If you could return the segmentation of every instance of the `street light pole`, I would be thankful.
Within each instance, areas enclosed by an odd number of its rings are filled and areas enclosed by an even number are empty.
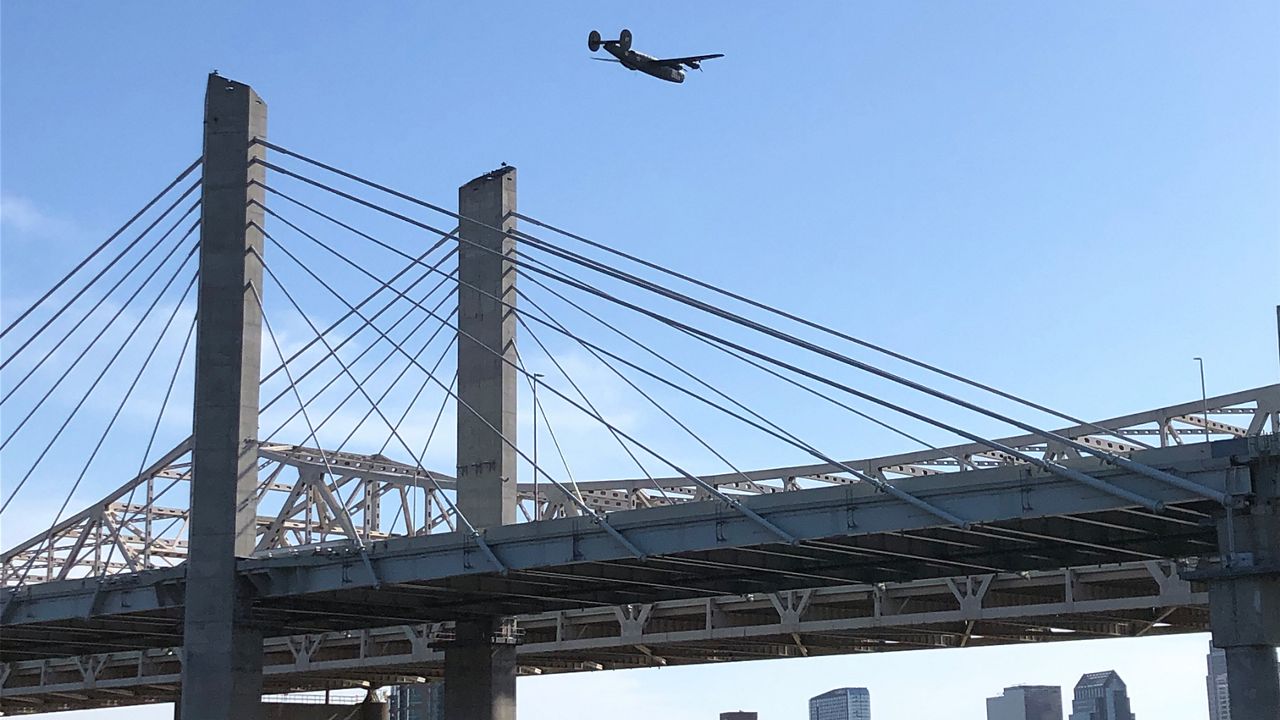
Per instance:
[[[1205,442],[1210,442],[1210,434],[1209,417],[1203,360],[1200,356],[1193,358],[1199,365],[1200,379],[1202,390],[1202,405],[1204,426]]]
[[[533,483],[534,521],[540,520],[542,515],[538,488],[538,476],[539,472],[538,459],[538,418],[540,409],[537,390],[540,379],[545,375],[540,373],[532,373],[533,422],[533,438],[532,449]]]

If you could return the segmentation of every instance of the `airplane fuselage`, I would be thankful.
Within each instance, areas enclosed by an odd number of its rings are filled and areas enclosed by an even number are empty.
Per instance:
[[[639,71],[660,79],[675,83],[682,83],[686,76],[682,69],[666,65],[656,64],[657,58],[632,50],[625,50],[616,42],[603,43],[604,48],[612,55],[625,67],[634,71]]]

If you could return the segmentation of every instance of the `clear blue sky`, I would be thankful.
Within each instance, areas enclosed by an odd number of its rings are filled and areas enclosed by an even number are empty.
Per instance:
[[[1280,16],[1276,3],[930,3],[466,4],[224,3],[218,13],[195,3],[64,4],[6,1],[0,16],[0,222],[0,282],[6,323],[198,153],[204,77],[211,69],[253,85],[270,105],[271,139],[450,206],[459,184],[504,162],[519,166],[521,210],[1070,412],[1100,418],[1199,397],[1195,356],[1205,357],[1210,395],[1277,381],[1276,305],[1280,298]],[[617,704],[616,718],[651,716],[694,718],[742,705],[773,719],[801,718],[804,697],[838,685],[869,685],[878,720],[941,716],[981,718],[983,697],[1016,682],[1071,684],[1083,672],[1115,666],[1130,684],[1139,718],[1203,718],[1203,637],[781,662],[521,680],[525,700],[564,691],[589,708]],[[658,55],[725,52],[678,87],[588,59],[586,32],[633,30],[638,49]],[[857,457],[910,449],[891,437],[814,420],[799,428],[842,456]],[[744,467],[804,460],[756,446],[732,447],[732,432],[707,429]],[[64,480],[22,502],[18,514],[48,520],[67,487]],[[596,716],[549,701],[524,703],[524,720]],[[73,509],[118,483],[108,474],[89,479]],[[616,407],[634,427],[666,432],[619,397]],[[581,462],[596,474],[628,474],[597,456]],[[6,544],[37,530],[38,520],[2,530]],[[25,455],[3,457],[6,488]],[[788,398],[763,397],[765,409],[786,410]],[[973,420],[984,433],[1008,431]]]

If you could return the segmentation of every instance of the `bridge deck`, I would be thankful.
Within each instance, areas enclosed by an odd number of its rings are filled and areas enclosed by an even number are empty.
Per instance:
[[[861,484],[748,497],[743,503],[802,541],[793,546],[723,504],[703,502],[612,513],[608,522],[646,555],[640,559],[590,518],[576,517],[492,528],[484,538],[507,572],[500,572],[474,540],[458,533],[391,539],[370,544],[366,549],[336,548],[240,561],[240,576],[257,590],[256,617],[270,636],[460,619],[477,614],[518,614],[858,583],[901,582],[966,574],[1044,570],[1107,563],[1214,554],[1213,503],[1186,491],[1088,458],[1069,463],[1104,481],[1166,504],[1163,513],[1150,512],[1111,494],[1021,465],[911,479],[910,492],[973,523],[969,529],[945,526],[937,517]],[[13,661],[181,645],[182,567],[109,577],[39,584],[9,592],[4,601],[0,660]],[[1248,493],[1247,459],[1275,450],[1274,435],[1143,451],[1131,457],[1148,465],[1170,470],[1215,491]]]
[[[522,643],[516,648],[522,672],[536,674],[839,654],[1033,643],[1073,639],[1141,636],[1206,631],[1208,623],[1207,593],[1178,577],[1173,562],[1145,561],[1082,569],[1010,574],[984,574],[889,585],[845,585],[779,593],[738,595],[544,613],[517,617]],[[448,622],[268,639],[264,645],[264,670],[267,692],[279,693],[410,682],[443,675],[443,654],[437,643],[451,632]],[[180,659],[174,649],[167,648],[70,658],[11,662],[0,686],[0,709],[11,714],[174,700],[180,684]]]

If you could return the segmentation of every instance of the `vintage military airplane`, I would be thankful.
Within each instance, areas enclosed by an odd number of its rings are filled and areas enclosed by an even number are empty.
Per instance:
[[[676,83],[682,83],[685,78],[685,72],[683,68],[700,69],[701,63],[706,60],[723,57],[723,53],[661,59],[652,57],[632,50],[632,32],[623,28],[617,40],[602,40],[600,33],[594,30],[589,33],[588,46],[592,53],[603,47],[615,58],[592,58],[599,61],[616,62],[633,71],[640,71],[657,78]]]

